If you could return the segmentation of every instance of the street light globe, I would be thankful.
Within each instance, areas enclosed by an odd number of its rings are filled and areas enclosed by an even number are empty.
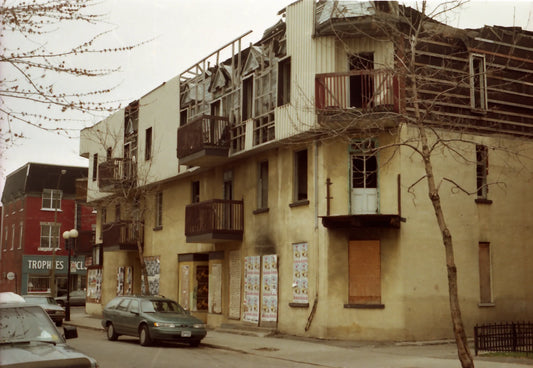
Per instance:
[[[62,235],[64,239],[69,239],[70,235],[70,231],[64,231]]]
[[[69,231],[70,238],[77,238],[78,236],[78,231],[75,229],[73,229]]]

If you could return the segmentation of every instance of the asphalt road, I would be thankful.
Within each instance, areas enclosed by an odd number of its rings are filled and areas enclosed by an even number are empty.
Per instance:
[[[295,368],[310,367],[309,363],[301,363],[284,359],[274,358],[228,350],[223,350],[200,345],[200,347],[192,348],[185,344],[173,343],[161,343],[154,346],[144,347],[139,345],[138,339],[121,336],[118,341],[108,341],[104,332],[79,328],[78,333],[79,338],[69,340],[69,345],[96,359],[101,368],[146,368],[150,367],[157,368],[183,367],[192,368],[211,368],[218,367],[222,368],[239,367],[269,368],[274,367],[287,368],[291,367]],[[319,367],[328,367],[323,365],[315,365]]]

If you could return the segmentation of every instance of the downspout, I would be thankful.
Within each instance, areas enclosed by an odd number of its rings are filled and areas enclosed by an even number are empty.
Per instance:
[[[315,219],[315,243],[317,251],[316,258],[316,279],[315,296],[312,308],[305,327],[306,333],[309,329],[316,313],[318,301],[319,291],[319,279],[320,281],[319,273],[320,267],[319,263],[320,259],[319,231],[319,208],[318,179],[318,146],[319,148],[318,140],[315,140],[314,145],[314,185]]]

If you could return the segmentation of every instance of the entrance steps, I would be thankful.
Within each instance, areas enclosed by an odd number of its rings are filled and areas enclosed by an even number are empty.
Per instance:
[[[230,333],[248,336],[264,337],[273,335],[277,332],[275,328],[261,327],[251,324],[240,322],[233,322],[229,323],[223,323],[220,327],[215,329],[218,332]]]

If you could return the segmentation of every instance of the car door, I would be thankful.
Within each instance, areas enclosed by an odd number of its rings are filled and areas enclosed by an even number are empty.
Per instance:
[[[125,313],[124,318],[124,328],[127,332],[125,333],[129,335],[134,335],[134,336],[138,334],[138,327],[141,319],[140,314],[139,301],[134,299],[130,302],[127,313]]]
[[[127,317],[129,313],[128,309],[130,301],[131,300],[126,298],[122,300],[117,306],[115,310],[115,316],[112,321],[115,327],[116,332],[119,334],[127,334],[127,329],[126,325]]]

